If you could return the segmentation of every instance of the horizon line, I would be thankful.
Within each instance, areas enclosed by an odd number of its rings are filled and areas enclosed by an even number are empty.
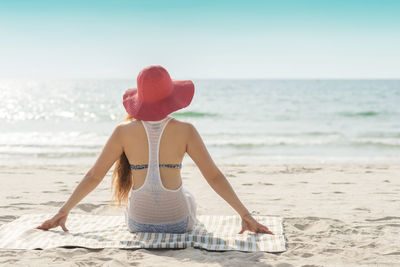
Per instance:
[[[400,80],[400,77],[346,77],[342,78],[338,77],[289,77],[283,78],[271,77],[249,78],[214,78],[194,77],[196,78],[178,79],[171,79],[174,80],[239,80],[237,81],[244,80],[303,80],[364,80],[368,81],[377,80]],[[0,81],[65,81],[75,81],[79,80],[83,81],[88,80],[136,80],[136,78],[127,78],[123,77],[115,78],[117,77],[111,78],[96,78],[92,77],[84,78],[75,78],[71,77],[67,78],[51,78],[47,79],[39,78],[36,79],[32,78],[1,78],[0,76]]]

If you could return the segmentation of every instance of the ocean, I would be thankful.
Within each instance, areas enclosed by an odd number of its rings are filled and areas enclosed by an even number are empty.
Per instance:
[[[303,162],[400,161],[400,80],[194,80],[196,89],[194,97],[190,106],[171,114],[175,118],[193,123],[201,135],[216,164],[283,163]],[[65,164],[94,163],[106,141],[116,125],[122,121],[126,114],[122,102],[122,96],[126,89],[137,86],[135,80],[63,80],[58,81],[0,81],[0,164]],[[184,163],[191,160],[189,156],[185,156]]]

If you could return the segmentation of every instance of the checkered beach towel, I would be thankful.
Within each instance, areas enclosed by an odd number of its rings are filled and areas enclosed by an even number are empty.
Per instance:
[[[252,216],[258,221],[268,227],[275,235],[251,233],[247,231],[242,234],[237,234],[241,228],[241,220],[239,216],[221,216],[203,215],[197,216],[198,221],[192,231],[183,234],[161,233],[147,233],[143,232],[133,233],[129,232],[123,216],[112,216],[77,214],[69,214],[66,226],[70,232],[63,232],[60,227],[45,231],[34,228],[53,216],[46,214],[26,214],[15,220],[0,227],[0,249],[44,249],[58,247],[112,248],[184,248],[189,247],[200,248],[212,251],[220,251],[235,250],[253,252],[259,251],[272,252],[282,252],[286,250],[286,244],[283,232],[282,218],[269,216]]]

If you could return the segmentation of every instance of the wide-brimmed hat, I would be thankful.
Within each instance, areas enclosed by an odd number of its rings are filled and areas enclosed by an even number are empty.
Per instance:
[[[194,85],[192,81],[188,80],[172,80],[167,70],[162,67],[157,65],[144,68],[139,74],[137,78],[137,88],[127,89],[123,96],[123,104],[128,114],[135,118],[140,120],[151,121],[161,120],[169,114],[177,110],[184,108],[190,104],[194,94]]]

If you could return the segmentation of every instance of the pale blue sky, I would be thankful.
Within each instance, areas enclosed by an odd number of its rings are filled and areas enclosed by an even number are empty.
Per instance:
[[[118,78],[135,79],[139,70],[148,65],[159,64],[167,68],[173,77],[178,79],[219,78],[400,78],[400,1],[379,0],[291,1],[286,0],[274,1],[203,1],[123,1],[119,0],[41,1],[0,0],[0,78],[52,79],[65,78],[101,79]]]

